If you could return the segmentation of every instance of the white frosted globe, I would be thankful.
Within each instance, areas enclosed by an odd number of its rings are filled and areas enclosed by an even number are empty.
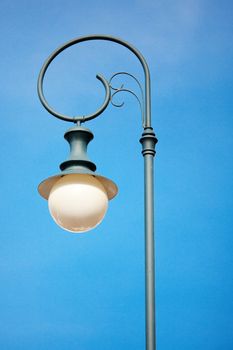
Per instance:
[[[53,186],[49,195],[48,202],[49,210],[55,222],[64,229],[71,232],[85,232],[97,226],[103,219],[108,207],[108,199],[107,194],[102,184],[93,176],[86,174],[70,174],[64,176],[56,182],[54,186]]]

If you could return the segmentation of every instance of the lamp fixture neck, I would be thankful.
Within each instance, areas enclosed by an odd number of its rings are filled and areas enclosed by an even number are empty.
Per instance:
[[[76,168],[83,168],[87,170],[94,171],[96,170],[96,165],[88,158],[87,151],[87,147],[89,143],[94,137],[93,133],[88,129],[80,126],[76,126],[67,130],[64,137],[68,142],[70,146],[70,154],[67,160],[60,164],[60,168],[62,171],[71,169]]]

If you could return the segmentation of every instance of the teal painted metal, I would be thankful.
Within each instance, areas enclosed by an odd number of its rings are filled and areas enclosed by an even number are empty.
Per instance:
[[[62,171],[65,170],[79,167],[80,168],[85,168],[94,172],[96,169],[96,165],[88,158],[87,153],[87,147],[88,143],[92,140],[94,136],[90,130],[86,128],[80,126],[76,126],[71,128],[65,133],[64,137],[68,142],[70,146],[70,154],[67,160],[60,164],[60,168]]]
[[[142,152],[144,159],[144,185],[145,203],[144,207],[145,213],[145,281],[146,317],[146,350],[156,350],[156,329],[155,306],[155,279],[154,230],[154,166],[155,146],[157,142],[151,123],[151,99],[150,76],[149,68],[145,59],[141,53],[133,46],[122,39],[106,35],[90,35],[73,39],[61,46],[48,57],[43,66],[40,72],[38,80],[38,94],[41,102],[48,112],[58,118],[63,120],[80,124],[97,117],[106,109],[113,96],[119,91],[127,91],[136,95],[131,91],[123,88],[115,89],[111,86],[112,77],[109,82],[101,75],[96,76],[101,82],[105,89],[105,98],[103,103],[99,109],[94,113],[90,115],[72,117],[61,114],[57,112],[50,106],[45,98],[43,90],[43,80],[48,67],[55,57],[67,48],[81,42],[97,40],[103,40],[117,43],[129,49],[139,60],[143,68],[145,77],[144,88],[144,95],[142,107],[143,123],[142,122],[143,132],[140,141],[142,145]],[[48,189],[60,174],[48,179],[45,186],[47,188],[41,190],[42,196]],[[60,166],[67,170],[66,166],[72,164],[66,161]],[[77,144],[70,136],[68,131],[66,138],[72,142]],[[113,75],[113,77],[117,74],[131,74],[123,72],[120,72]],[[76,153],[71,146],[71,155]],[[111,96],[111,89],[116,90]],[[90,172],[91,170],[86,167],[86,171]],[[75,159],[70,160],[75,162]]]
[[[87,147],[89,143],[94,137],[93,133],[89,129],[79,126],[74,126],[66,131],[64,137],[68,142],[70,146],[70,153],[68,159],[61,163],[60,166],[61,172],[57,174],[46,179],[39,184],[38,190],[40,194],[43,198],[48,199],[51,190],[54,184],[62,177],[66,175],[75,174],[87,174],[97,178],[105,189],[109,200],[115,197],[118,191],[118,189],[115,183],[109,179],[100,175],[95,172],[97,166],[89,158],[87,154]]]
[[[146,300],[146,350],[156,350],[156,329],[155,306],[155,267],[154,244],[155,241],[154,236],[154,165],[155,147],[157,140],[151,126],[150,128],[145,128],[140,141],[142,145],[142,152],[144,159],[144,199],[145,205],[144,209],[145,223],[145,278]]]
[[[43,90],[43,83],[44,77],[48,67],[55,58],[63,51],[69,47],[82,42],[96,40],[102,40],[114,42],[126,47],[137,56],[142,65],[145,75],[145,106],[144,104],[145,112],[145,127],[151,127],[151,102],[150,79],[150,75],[148,66],[145,59],[141,53],[134,47],[127,42],[121,39],[112,36],[104,35],[90,35],[77,38],[70,41],[61,46],[50,55],[43,65],[38,78],[38,86],[37,84],[39,99],[40,97],[41,102],[48,112],[58,118],[66,121],[75,122],[79,121],[82,122],[93,119],[98,116],[106,109],[110,99],[110,94],[109,85],[105,78],[101,75],[97,75],[97,79],[101,81],[105,88],[106,93],[104,102],[100,108],[94,113],[90,115],[73,117],[67,116],[57,112],[51,107],[50,107],[45,98]]]

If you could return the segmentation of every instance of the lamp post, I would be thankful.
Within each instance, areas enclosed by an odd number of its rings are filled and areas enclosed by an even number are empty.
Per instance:
[[[45,180],[39,185],[38,190],[42,197],[48,200],[49,210],[56,223],[66,230],[73,232],[85,232],[95,227],[102,221],[107,209],[108,203],[117,193],[117,187],[114,182],[107,178],[95,173],[96,165],[87,157],[87,145],[93,138],[92,132],[81,125],[86,122],[99,116],[107,107],[109,102],[118,107],[112,100],[115,94],[124,91],[131,93],[136,97],[141,106],[143,121],[142,126],[143,130],[140,142],[142,146],[142,152],[144,159],[144,205],[145,227],[145,268],[146,332],[146,350],[156,350],[155,305],[154,227],[154,180],[153,167],[155,152],[155,145],[157,141],[151,123],[150,71],[147,64],[141,53],[134,47],[127,42],[118,38],[106,35],[91,35],[77,38],[70,41],[61,46],[51,54],[45,62],[40,72],[38,80],[38,94],[42,104],[50,114],[65,121],[76,124],[63,135],[70,145],[70,157],[60,165],[61,172]],[[95,113],[88,115],[71,117],[57,112],[50,106],[45,98],[43,90],[43,80],[48,67],[55,57],[69,47],[82,42],[100,40],[114,42],[127,48],[138,58],[143,68],[145,77],[144,90],[139,82],[131,73],[121,72],[115,73],[108,81],[101,75],[96,75],[97,79],[102,83],[105,89],[105,98],[103,104]],[[142,93],[141,99],[132,91],[121,86],[118,90],[112,86],[112,79],[119,74],[131,76],[138,84]]]

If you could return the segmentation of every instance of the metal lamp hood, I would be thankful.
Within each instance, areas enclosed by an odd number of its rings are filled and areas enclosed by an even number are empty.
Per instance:
[[[117,185],[111,180],[99,174],[95,173],[96,165],[88,158],[87,153],[87,146],[89,142],[94,138],[93,133],[88,129],[80,126],[76,126],[67,130],[64,137],[70,145],[70,154],[67,160],[60,164],[61,172],[44,180],[39,184],[38,189],[39,193],[43,198],[48,199],[51,190],[55,183],[64,176],[72,174],[88,174],[96,178],[103,186],[106,192],[108,199],[110,200],[115,197],[118,191]]]

